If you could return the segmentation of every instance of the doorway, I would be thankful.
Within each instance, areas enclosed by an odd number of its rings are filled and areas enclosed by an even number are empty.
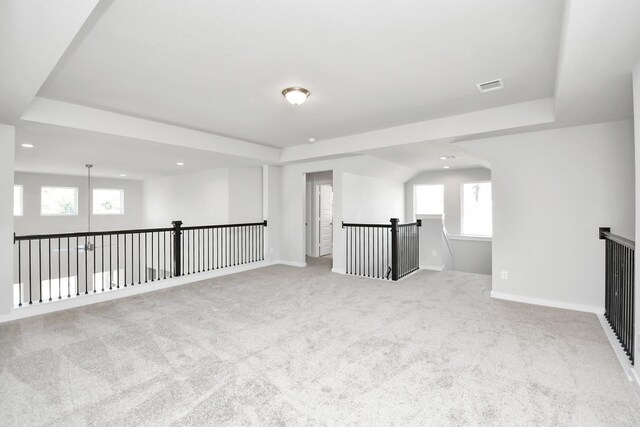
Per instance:
[[[330,259],[333,252],[333,176],[332,171],[313,172],[306,174],[306,192],[305,221],[306,253],[307,257],[318,258],[322,257]]]

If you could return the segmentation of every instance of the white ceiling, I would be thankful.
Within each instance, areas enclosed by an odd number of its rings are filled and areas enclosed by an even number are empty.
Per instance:
[[[179,2],[168,0],[115,1],[74,42],[39,93],[40,96],[148,118],[274,146],[288,146],[305,143],[310,136],[317,141],[456,114],[553,96],[561,29],[563,2],[558,0],[455,0],[408,0],[397,4],[371,0],[304,2],[296,0],[265,2],[242,0],[223,2]],[[284,101],[279,91],[296,84],[312,91],[306,104],[295,108]],[[474,84],[503,77],[506,89],[481,95]]]
[[[450,169],[458,169],[478,167],[490,168],[490,164],[487,159],[481,158],[454,144],[449,140],[443,140],[443,141],[408,144],[396,147],[389,147],[369,151],[368,153],[379,158],[410,167],[417,171],[431,171],[444,170],[443,166],[449,166]],[[439,158],[449,156],[454,156],[455,158],[443,160]]]
[[[15,171],[75,175],[86,175],[86,163],[95,165],[92,171],[93,176],[119,178],[121,174],[126,174],[126,179],[146,179],[161,176],[174,175],[210,169],[228,167],[256,166],[262,162],[254,160],[168,144],[162,144],[142,140],[55,126],[31,123],[26,123],[16,128],[16,144]],[[28,149],[20,146],[24,143],[34,144],[34,148]],[[185,166],[177,166],[176,162],[184,162]]]

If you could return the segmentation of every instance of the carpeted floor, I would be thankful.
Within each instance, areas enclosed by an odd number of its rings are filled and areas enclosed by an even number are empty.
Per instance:
[[[622,372],[595,315],[493,300],[488,296],[489,276],[450,272],[420,272],[399,283],[363,279],[329,273],[328,259],[311,260],[308,269],[275,266],[138,296],[0,325],[0,424],[5,426],[64,425],[435,425],[640,425],[640,399]]]

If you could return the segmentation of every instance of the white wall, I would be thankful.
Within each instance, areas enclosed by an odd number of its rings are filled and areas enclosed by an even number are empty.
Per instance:
[[[193,173],[146,180],[143,187],[144,203],[144,224],[148,227],[169,227],[173,220],[181,220],[185,226],[263,221],[263,188],[262,184],[263,170],[259,167],[250,168],[216,169]]]
[[[169,227],[174,220],[181,220],[185,226],[189,226],[227,223],[229,218],[228,197],[228,169],[215,169],[201,172],[157,178],[144,181],[143,185],[144,209],[144,215],[143,219],[145,227]]]
[[[0,314],[7,314],[12,306],[13,296],[13,205],[14,167],[15,133],[15,127],[0,124],[0,200],[4,201],[0,206]]]
[[[354,174],[345,172],[342,179],[343,190],[342,195],[342,213],[344,222],[367,223],[389,223],[389,218],[399,218],[401,223],[404,222],[404,186],[402,182],[368,176]]]
[[[635,131],[635,204],[635,241],[640,242],[640,60],[636,65],[633,74],[634,129]],[[635,295],[636,299],[635,304],[636,309],[635,322],[635,337],[634,341],[635,345],[635,349],[634,354],[638,357],[640,349],[640,292],[637,284],[640,277],[640,263],[636,262],[635,265]],[[637,362],[633,369],[636,375],[636,380],[640,382],[640,369]]]
[[[634,237],[634,158],[632,125],[629,120],[512,135],[460,143],[464,147],[488,155],[492,166],[493,210],[494,231],[493,238],[493,296],[524,299],[529,301],[595,311],[604,310],[604,245],[598,238],[598,226],[610,226],[614,233],[627,237]],[[501,271],[508,271],[508,280],[501,279]]]
[[[282,180],[282,168],[278,166],[266,165],[263,168],[263,199],[265,202],[263,206],[263,218],[268,221],[266,232],[266,257],[268,261],[281,260],[282,219],[282,200],[281,196]]]
[[[263,175],[263,170],[259,167],[254,167],[250,168],[234,168],[228,169],[228,180],[229,214],[228,221],[232,223],[255,222],[263,220],[263,189],[262,185]]]
[[[23,186],[23,215],[14,217],[14,229],[17,235],[29,234],[75,232],[87,230],[88,193],[86,177],[61,175],[15,172],[15,184]],[[134,180],[97,178],[92,178],[92,188],[124,189],[124,215],[92,215],[91,222],[92,231],[142,228],[142,182]],[[42,186],[51,186],[74,187],[78,188],[78,215],[68,216],[41,216],[41,190]]]
[[[492,274],[492,243],[490,239],[469,239],[451,238],[450,241],[454,255],[453,258],[452,270],[466,272],[481,274]]]

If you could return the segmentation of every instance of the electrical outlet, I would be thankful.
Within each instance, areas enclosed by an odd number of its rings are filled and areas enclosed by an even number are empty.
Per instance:
[[[504,280],[508,280],[508,271],[501,271],[501,279]]]
[[[437,252],[436,250],[432,250],[432,256],[435,257],[437,256]]]

